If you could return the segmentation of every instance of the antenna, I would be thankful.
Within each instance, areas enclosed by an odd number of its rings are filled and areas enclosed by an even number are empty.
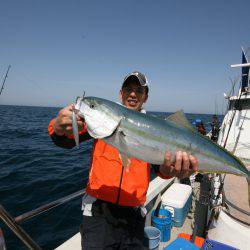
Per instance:
[[[241,64],[237,64],[231,65],[231,68],[244,67],[250,67],[250,63],[243,63]]]
[[[0,92],[0,96],[1,95],[4,88],[4,85],[8,76],[8,73],[10,69],[11,65],[9,65],[6,73],[4,78]]]
[[[228,95],[229,97],[233,95],[234,95],[235,90],[235,86],[236,84],[240,79],[241,75],[239,75],[235,77],[233,81],[230,77],[231,85],[231,89]]]
[[[214,112],[215,110],[215,115],[218,115],[218,106],[217,99],[217,95],[215,95],[215,108]]]

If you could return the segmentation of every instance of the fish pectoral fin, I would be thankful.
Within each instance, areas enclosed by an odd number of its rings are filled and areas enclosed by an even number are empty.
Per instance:
[[[72,115],[72,123],[73,133],[75,141],[76,146],[79,147],[79,141],[78,126],[76,116],[75,110],[73,110]]]
[[[122,166],[124,167],[126,171],[128,171],[131,163],[131,159],[125,154],[123,153],[119,153],[119,156],[122,162]]]
[[[176,124],[186,128],[188,129],[196,132],[195,128],[192,126],[186,117],[183,111],[184,110],[180,110],[178,111],[173,114],[170,115],[165,119],[172,122]]]
[[[137,138],[125,133],[125,132],[121,130],[117,131],[119,132],[119,141],[124,147],[124,148],[128,149],[126,148],[130,145],[131,147],[131,145],[135,146],[139,146],[140,144],[139,140]]]

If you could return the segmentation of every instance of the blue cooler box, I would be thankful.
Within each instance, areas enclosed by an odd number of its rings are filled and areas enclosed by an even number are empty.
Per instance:
[[[176,227],[182,227],[183,224],[185,220],[185,218],[191,206],[192,200],[192,190],[191,186],[183,184],[178,183],[174,183],[168,188],[162,196],[161,201],[162,199],[162,208],[170,211],[172,215],[172,225]]]
[[[202,249],[207,250],[240,250],[238,249],[233,247],[216,241],[208,239],[206,239],[203,244]]]
[[[172,242],[168,247],[164,248],[164,250],[199,250],[199,248],[194,244],[188,241],[183,238],[178,238]]]

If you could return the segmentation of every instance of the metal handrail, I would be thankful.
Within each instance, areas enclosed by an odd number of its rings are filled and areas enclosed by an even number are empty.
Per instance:
[[[247,211],[237,206],[231,202],[225,197],[224,196],[225,202],[226,204],[237,210],[246,215],[250,216],[250,212]]]
[[[2,250],[6,250],[6,246],[3,234],[1,227],[0,230],[0,249]]]
[[[4,208],[1,204],[0,206],[0,217],[5,223],[16,235],[29,249],[40,250],[41,250],[41,247],[34,241],[32,239],[17,223],[11,216]]]
[[[41,206],[35,209],[15,217],[15,221],[18,222],[22,222],[33,217],[42,213],[58,206],[71,200],[84,194],[85,194],[85,189],[81,190],[80,190],[74,193],[64,197],[52,202]]]
[[[84,194],[85,194],[85,189],[83,189],[64,197],[50,203],[41,206],[33,210],[20,215],[15,218],[14,218],[6,211],[2,205],[0,205],[0,219],[9,227],[11,231],[15,233],[18,238],[30,249],[41,250],[41,248],[34,240],[33,242],[32,238],[17,224],[24,221],[51,209],[56,207]]]

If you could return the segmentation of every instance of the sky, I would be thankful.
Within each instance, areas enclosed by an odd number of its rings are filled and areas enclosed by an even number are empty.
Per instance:
[[[221,113],[225,107],[223,92],[229,92],[231,85],[231,79],[236,79],[241,70],[229,68],[231,64],[241,63],[241,46],[250,46],[249,18],[250,0],[239,1],[225,0],[215,1],[175,0],[141,1],[131,0],[121,1],[117,0],[89,1],[38,0],[6,1],[1,0],[0,29],[0,81],[3,81],[8,65],[11,66],[4,90],[0,98],[0,104],[63,107],[75,101],[77,96],[82,96],[85,90],[87,96],[96,96],[118,102],[118,95],[123,79],[128,73],[137,70],[145,74],[150,82],[149,99],[145,106],[146,110],[172,112],[181,109],[189,113]]]

